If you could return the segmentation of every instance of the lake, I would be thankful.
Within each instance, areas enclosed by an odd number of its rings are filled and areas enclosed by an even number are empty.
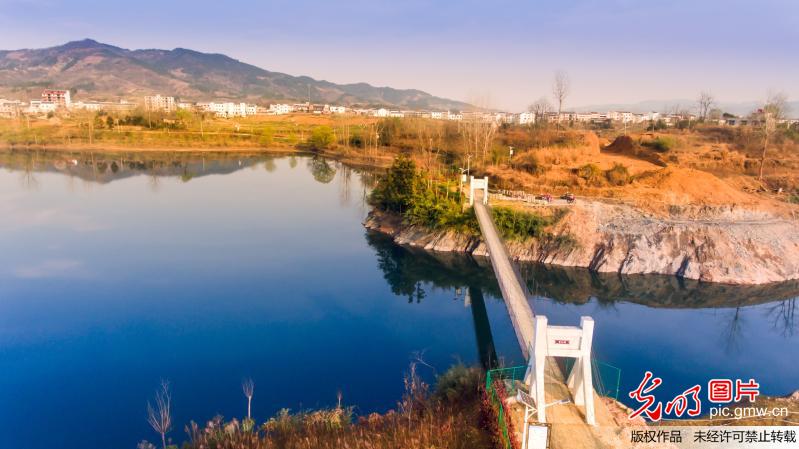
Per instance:
[[[247,414],[240,383],[247,377],[256,381],[252,415],[262,422],[282,408],[295,410],[336,405],[338,393],[360,413],[391,410],[402,395],[404,374],[415,359],[429,381],[454,363],[515,365],[523,362],[511,324],[488,262],[461,255],[432,254],[397,246],[384,236],[367,232],[361,224],[369,209],[365,199],[375,175],[333,161],[307,156],[192,154],[117,155],[5,152],[0,158],[0,447],[50,448],[134,448],[141,439],[158,440],[146,422],[146,406],[162,378],[172,387],[175,425],[170,435],[178,443],[186,437],[183,428],[191,419],[202,423],[218,414],[231,418]],[[795,319],[799,286],[794,283],[754,287],[719,286],[679,280],[674,277],[597,275],[583,270],[529,265],[520,268],[531,290],[534,309],[555,324],[577,325],[582,314],[596,319],[595,358],[620,369],[622,401],[649,369],[664,378],[663,398],[714,377],[756,378],[767,394],[786,394],[799,388],[799,326]]]

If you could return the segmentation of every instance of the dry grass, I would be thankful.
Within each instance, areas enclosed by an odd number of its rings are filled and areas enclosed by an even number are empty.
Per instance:
[[[481,387],[484,381],[479,369],[455,366],[438,378],[436,389],[432,393],[416,372],[416,367],[412,364],[405,381],[405,392],[395,411],[359,417],[353,420],[352,408],[339,406],[332,409],[295,413],[283,410],[258,427],[252,421],[232,419],[226,422],[219,416],[202,427],[193,422],[185,428],[189,438],[182,446],[187,449],[398,449],[420,448],[461,449],[485,448],[491,446],[491,436],[481,428]],[[146,447],[150,443],[144,442],[139,446]]]

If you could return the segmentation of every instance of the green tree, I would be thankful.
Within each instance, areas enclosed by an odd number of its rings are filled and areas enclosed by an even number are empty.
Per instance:
[[[402,155],[397,157],[385,176],[378,184],[373,192],[372,197],[377,206],[384,210],[392,211],[402,213],[411,205],[415,193],[418,176],[415,163],[410,159]]]
[[[314,128],[308,142],[310,147],[310,148],[319,150],[326,149],[333,144],[334,140],[334,136],[332,128],[328,126],[321,126]]]

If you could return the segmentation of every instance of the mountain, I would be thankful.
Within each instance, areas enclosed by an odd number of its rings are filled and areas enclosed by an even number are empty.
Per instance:
[[[310,92],[312,102],[351,105],[389,106],[416,109],[464,109],[470,106],[466,103],[434,96],[420,90],[377,87],[364,83],[338,84],[305,76],[296,76],[265,70],[220,54],[209,54],[181,48],[170,50],[147,49],[130,50],[87,39],[49,48],[0,51],[0,96],[22,99],[36,98],[44,87],[71,89],[75,99],[115,100],[121,97],[129,98],[158,93],[195,101],[218,99],[246,100],[251,102],[284,101],[307,101]]]
[[[696,111],[697,105],[696,100],[686,99],[680,99],[676,100],[650,100],[633,103],[617,103],[599,104],[572,108],[577,112],[594,111],[608,111],[612,110],[633,112],[638,113],[644,113],[652,111],[659,112],[671,111],[676,108]],[[755,101],[750,101],[746,102],[719,102],[714,106],[722,111],[741,116],[747,115],[756,109],[762,107],[762,103]],[[789,117],[799,117],[799,101],[789,101],[787,104]]]

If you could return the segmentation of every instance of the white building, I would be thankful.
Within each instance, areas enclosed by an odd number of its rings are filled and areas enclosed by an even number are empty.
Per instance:
[[[153,111],[160,111],[171,112],[176,110],[176,103],[174,97],[166,96],[162,96],[160,94],[152,96],[144,96],[144,106],[146,110]]]
[[[82,109],[92,111],[99,111],[107,108],[104,102],[90,101],[79,101],[72,103],[72,109]]]
[[[608,118],[613,121],[625,123],[631,123],[635,122],[635,116],[632,112],[622,111],[608,111]]]
[[[248,105],[242,102],[238,103],[228,102],[222,103],[210,102],[212,103],[202,104],[202,106],[205,111],[214,113],[218,117],[226,118],[237,117],[243,117],[257,113],[257,107]]]
[[[346,107],[342,106],[329,106],[329,112],[332,114],[344,114],[346,111]]]
[[[388,117],[390,112],[390,111],[384,108],[380,108],[374,112],[374,116],[379,117]]]
[[[12,100],[0,99],[0,117],[5,117],[12,118],[18,116],[21,109],[22,103],[17,100]]]
[[[274,115],[280,115],[287,114],[291,113],[294,109],[292,105],[286,104],[270,104],[269,107],[268,113]]]
[[[404,118],[405,116],[405,114],[401,111],[391,110],[393,111],[389,111],[389,117],[396,118]]]
[[[518,122],[520,125],[524,125],[531,124],[535,123],[535,113],[529,112],[523,112],[518,115]]]
[[[59,105],[59,104],[54,102],[48,101],[32,100],[29,105],[25,112],[31,114],[45,114],[51,112],[55,112]]]
[[[432,111],[430,114],[431,118],[434,119],[444,119],[445,117],[445,113],[441,111]]]
[[[461,113],[454,114],[449,111],[447,111],[447,117],[446,115],[447,120],[452,120],[459,121],[463,120],[463,114]]]

